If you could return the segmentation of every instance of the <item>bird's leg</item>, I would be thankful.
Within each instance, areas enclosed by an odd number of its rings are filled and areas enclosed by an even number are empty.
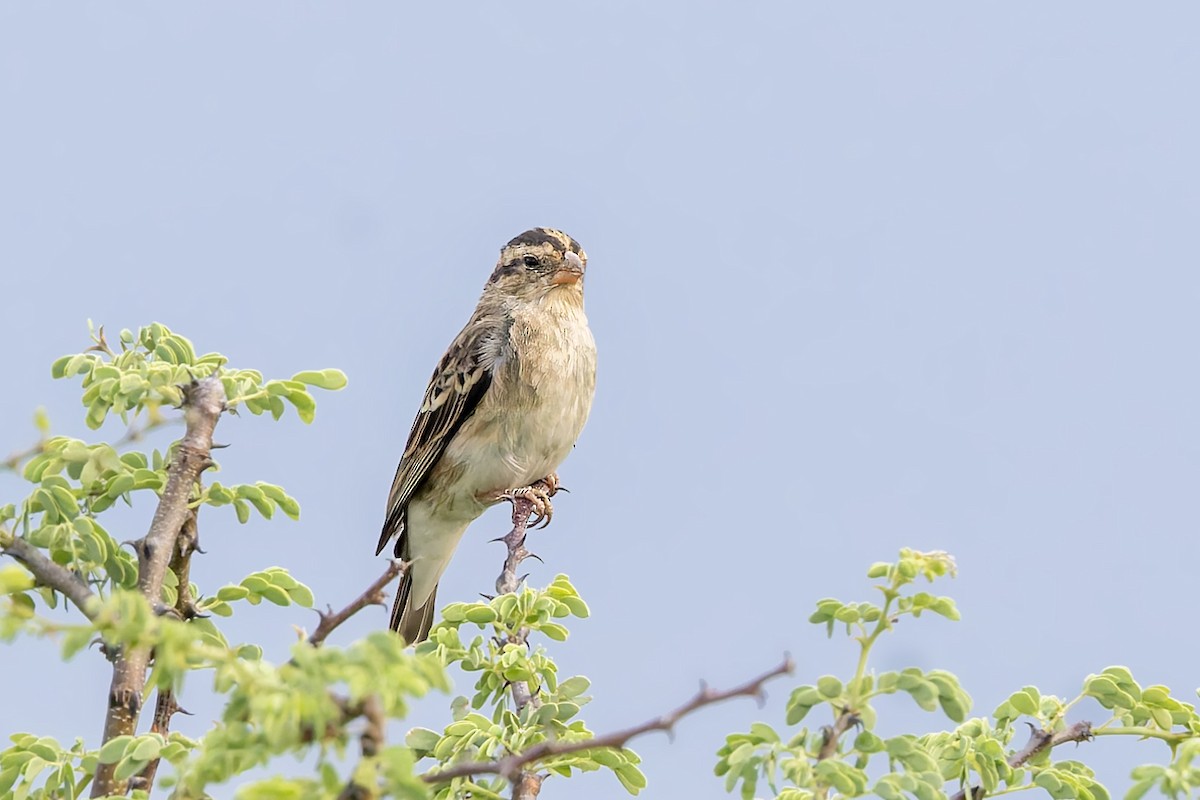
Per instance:
[[[531,528],[546,527],[551,521],[553,514],[553,506],[550,498],[559,490],[559,478],[555,472],[550,474],[528,486],[507,491],[502,494],[501,498],[513,502],[515,507],[517,499],[527,500],[530,504],[534,518],[531,523]]]

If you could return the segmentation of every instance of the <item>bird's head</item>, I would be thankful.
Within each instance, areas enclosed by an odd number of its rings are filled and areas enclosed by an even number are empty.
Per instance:
[[[563,232],[547,228],[534,228],[523,233],[508,242],[502,250],[496,266],[489,280],[489,286],[507,295],[530,301],[539,299],[552,293],[582,298],[583,280],[587,262],[587,255],[575,240]]]

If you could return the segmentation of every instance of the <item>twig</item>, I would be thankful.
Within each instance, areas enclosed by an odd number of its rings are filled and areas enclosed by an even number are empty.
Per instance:
[[[843,709],[832,726],[825,726],[822,730],[823,742],[817,756],[818,761],[828,759],[836,754],[840,737],[860,722],[861,718],[857,712],[849,709]]]
[[[519,587],[521,579],[517,574],[518,567],[524,560],[532,555],[524,546],[529,520],[533,510],[533,501],[526,497],[518,496],[512,500],[512,519],[513,527],[510,532],[501,539],[506,545],[507,552],[502,571],[496,581],[497,594],[515,593]]]
[[[672,732],[675,724],[684,717],[701,708],[740,696],[753,697],[761,702],[764,697],[764,684],[773,678],[793,672],[794,664],[790,657],[786,657],[777,667],[743,684],[728,690],[715,691],[705,686],[690,700],[671,712],[636,726],[580,741],[571,742],[547,741],[534,745],[524,752],[510,755],[495,761],[485,762],[469,762],[451,766],[443,770],[422,775],[423,780],[432,784],[443,783],[455,778],[489,774],[501,775],[512,780],[519,776],[525,766],[551,757],[600,748],[623,748],[631,739],[646,733],[656,731]]]
[[[138,441],[145,437],[148,433],[173,421],[159,415],[157,409],[151,409],[146,423],[140,426],[135,424],[130,426],[120,438],[113,442],[112,447],[117,450],[124,445]],[[44,452],[47,444],[52,437],[44,436],[34,444],[24,449],[12,453],[0,463],[0,468],[14,471],[25,461]]]
[[[73,603],[89,620],[94,620],[96,613],[91,601],[97,597],[87,583],[75,573],[55,563],[38,548],[24,539],[14,536],[0,551],[12,557],[22,564],[32,573],[38,584],[51,588],[61,593]]]
[[[307,640],[313,647],[320,646],[334,630],[352,616],[369,605],[385,605],[384,588],[407,569],[407,564],[397,560],[392,560],[382,575],[371,584],[362,594],[343,609],[335,613],[330,606],[325,612],[318,611],[320,623]]]
[[[522,562],[531,555],[524,545],[531,515],[533,511],[533,504],[530,498],[519,496],[512,499],[512,530],[500,540],[506,545],[506,556],[502,570],[496,581],[497,594],[515,593],[519,587],[521,579],[517,574],[517,570]],[[535,771],[518,770],[505,776],[513,785],[512,800],[534,800],[538,797],[544,777]],[[511,681],[508,688],[518,715],[527,706],[538,702],[532,693],[528,681]],[[528,630],[522,629],[507,635],[505,643],[525,644]]]
[[[168,567],[177,577],[177,595],[174,609],[181,619],[190,620],[197,615],[190,583],[190,563],[192,555],[199,551],[197,519],[197,509],[193,508],[189,512],[177,538],[174,554]],[[171,720],[175,713],[190,714],[179,705],[171,688],[160,688],[157,692],[156,703],[151,732],[160,734],[165,739],[169,733]],[[151,792],[160,761],[160,757],[150,761],[139,776],[137,787]]]
[[[160,598],[164,576],[175,549],[176,540],[187,516],[190,496],[201,472],[212,464],[213,431],[225,406],[226,397],[221,380],[213,375],[183,387],[183,405],[186,431],[178,443],[162,494],[148,533],[136,543],[139,566],[138,589],[153,606]],[[149,646],[123,650],[114,663],[102,742],[107,742],[118,736],[134,734],[151,653]],[[115,779],[114,765],[99,765],[92,788],[91,797],[126,793],[126,782]]]
[[[1030,725],[1030,738],[1025,747],[1011,755],[1007,760],[1010,767],[1015,768],[1021,767],[1034,757],[1040,753],[1066,743],[1087,741],[1093,738],[1092,725],[1087,721],[1082,721],[1055,733]],[[970,787],[970,800],[981,800],[985,794],[981,786]],[[961,789],[949,800],[967,800],[967,789]]]
[[[360,736],[362,758],[374,758],[383,747],[386,727],[386,714],[377,695],[371,694],[364,697],[362,701],[354,708],[365,719],[365,727]],[[365,800],[376,796],[370,787],[361,785],[352,777],[339,795],[339,800]]]

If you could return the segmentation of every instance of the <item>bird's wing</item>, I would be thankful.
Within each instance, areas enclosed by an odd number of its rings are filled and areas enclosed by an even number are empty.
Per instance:
[[[491,368],[497,346],[495,321],[477,317],[462,330],[435,370],[425,394],[423,403],[415,419],[389,495],[387,517],[382,530],[376,554],[380,553],[392,536],[403,532],[405,511],[409,501],[428,475],[457,431],[475,410],[491,383]],[[397,556],[401,549],[398,543]]]

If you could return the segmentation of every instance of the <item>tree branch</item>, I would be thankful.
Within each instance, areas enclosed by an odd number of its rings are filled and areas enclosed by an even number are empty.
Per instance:
[[[48,587],[63,594],[67,598],[91,621],[95,618],[95,608],[88,608],[96,595],[84,580],[75,573],[55,563],[38,548],[24,539],[14,535],[11,541],[4,545],[1,552],[12,557],[27,568],[33,575],[38,585]]]
[[[144,538],[135,543],[139,564],[138,589],[153,606],[159,604],[164,576],[176,548],[176,540],[188,515],[191,492],[201,472],[212,464],[211,455],[213,431],[225,406],[226,397],[221,379],[214,375],[193,382],[183,388],[183,405],[186,430],[178,444],[150,529]],[[102,742],[107,742],[118,736],[135,734],[151,651],[147,646],[124,650],[114,663]],[[128,782],[115,780],[114,765],[99,765],[91,794],[92,798],[125,793]]]
[[[1030,738],[1025,747],[1011,755],[1007,760],[1010,767],[1015,768],[1021,767],[1034,757],[1040,753],[1066,743],[1087,741],[1094,738],[1091,722],[1082,721],[1055,733],[1030,725]],[[981,800],[985,794],[982,787],[976,786],[969,789],[971,800]],[[962,789],[952,796],[950,800],[967,800],[967,789]]]
[[[375,757],[383,747],[387,721],[383,706],[376,694],[369,694],[353,710],[365,719],[365,727],[360,736],[361,755],[364,759]],[[337,800],[369,800],[378,794],[370,787],[361,785],[352,777],[339,795]]]
[[[577,742],[546,741],[535,745],[524,752],[488,762],[467,762],[423,775],[423,780],[432,784],[443,783],[455,778],[489,774],[501,775],[512,780],[518,779],[526,766],[552,757],[594,749],[623,747],[632,739],[648,732],[663,731],[670,733],[679,720],[701,708],[740,696],[752,697],[761,702],[764,698],[764,684],[773,678],[793,672],[794,664],[790,657],[786,657],[777,667],[745,683],[728,690],[715,691],[704,685],[692,699],[672,711],[636,726]]]
[[[407,563],[396,560],[392,560],[382,575],[371,584],[362,594],[343,609],[335,613],[330,606],[325,612],[318,611],[319,623],[307,642],[315,647],[320,645],[334,630],[352,616],[369,605],[385,605],[384,588],[407,569]]]
[[[174,611],[182,620],[190,620],[197,615],[190,583],[190,563],[192,555],[199,551],[197,519],[197,509],[191,508],[176,540],[175,550],[168,568],[177,576],[177,594]],[[171,719],[177,713],[190,714],[179,705],[172,689],[166,688],[157,690],[155,711],[150,732],[168,737]],[[150,761],[139,776],[137,785],[132,787],[151,791],[160,761],[160,757]]]

